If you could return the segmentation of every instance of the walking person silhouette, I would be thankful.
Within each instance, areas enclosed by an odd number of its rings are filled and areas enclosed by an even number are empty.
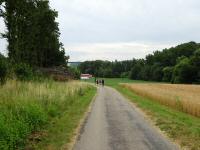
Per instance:
[[[104,86],[105,82],[103,78],[102,81],[102,86]]]

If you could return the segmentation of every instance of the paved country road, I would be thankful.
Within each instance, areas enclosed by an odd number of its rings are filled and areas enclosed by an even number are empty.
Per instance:
[[[97,97],[94,103],[91,111],[82,129],[79,137],[75,145],[74,150],[178,150],[179,148],[165,137],[152,125],[147,121],[141,112],[137,111],[137,109],[133,106],[119,93],[115,90],[111,88],[107,87],[99,87]]]

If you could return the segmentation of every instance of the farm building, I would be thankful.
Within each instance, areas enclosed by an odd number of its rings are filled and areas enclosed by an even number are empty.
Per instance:
[[[91,76],[93,75],[87,74],[81,74],[81,79],[83,80],[87,80],[93,77]]]

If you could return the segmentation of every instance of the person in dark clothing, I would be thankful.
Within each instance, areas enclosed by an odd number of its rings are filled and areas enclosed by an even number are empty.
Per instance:
[[[103,78],[102,82],[102,86],[104,86],[104,82],[105,82]]]
[[[99,84],[99,80],[96,80],[96,84],[98,85]]]
[[[103,80],[99,80],[99,85],[103,84],[100,82]]]

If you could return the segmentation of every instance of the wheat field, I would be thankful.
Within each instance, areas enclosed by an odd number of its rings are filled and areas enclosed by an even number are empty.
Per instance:
[[[146,84],[122,84],[122,86],[129,89],[139,95],[145,97],[149,98],[162,104],[184,112],[190,114],[194,116],[200,117],[200,85],[190,85],[170,84],[160,84],[150,83]]]

